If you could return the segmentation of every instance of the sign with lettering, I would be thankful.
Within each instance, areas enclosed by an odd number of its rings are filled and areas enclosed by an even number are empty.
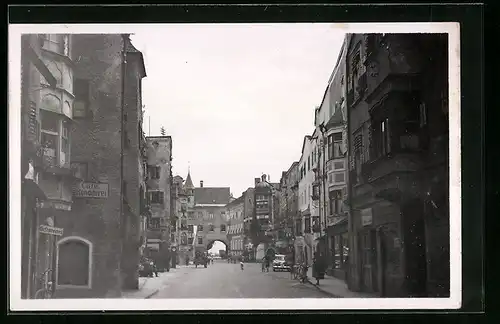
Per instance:
[[[49,235],[62,236],[63,234],[63,228],[59,228],[46,225],[40,225],[39,230],[40,233]]]
[[[76,184],[73,190],[73,197],[82,198],[104,198],[104,199],[108,198],[109,186],[107,183],[97,183],[81,182]]]

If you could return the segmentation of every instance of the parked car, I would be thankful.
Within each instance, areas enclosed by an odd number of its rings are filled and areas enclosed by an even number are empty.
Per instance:
[[[285,255],[280,254],[276,254],[272,263],[273,272],[274,271],[291,271],[291,266],[287,261],[286,263]]]

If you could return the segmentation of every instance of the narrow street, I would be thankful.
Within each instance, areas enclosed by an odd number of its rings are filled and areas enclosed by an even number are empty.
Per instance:
[[[274,272],[262,273],[260,264],[250,263],[245,263],[245,269],[242,271],[239,264],[228,264],[226,261],[220,260],[206,268],[200,267],[196,268],[193,266],[175,269],[175,274],[163,283],[162,287],[158,293],[150,298],[165,298],[329,298],[310,284],[302,284],[295,280],[290,279],[290,274],[287,272]]]

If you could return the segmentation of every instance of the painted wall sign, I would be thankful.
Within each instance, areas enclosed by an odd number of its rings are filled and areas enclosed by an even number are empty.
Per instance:
[[[109,186],[107,183],[97,183],[81,182],[77,183],[73,189],[73,197],[84,198],[108,198]]]
[[[40,233],[50,235],[58,236],[62,236],[63,234],[63,228],[59,228],[46,225],[40,225],[39,230]]]

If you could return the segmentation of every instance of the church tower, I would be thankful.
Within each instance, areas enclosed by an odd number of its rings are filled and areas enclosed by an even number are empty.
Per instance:
[[[194,186],[191,177],[189,167],[188,169],[188,173],[184,186],[184,190],[186,194],[188,197],[188,208],[193,208],[194,206]]]

